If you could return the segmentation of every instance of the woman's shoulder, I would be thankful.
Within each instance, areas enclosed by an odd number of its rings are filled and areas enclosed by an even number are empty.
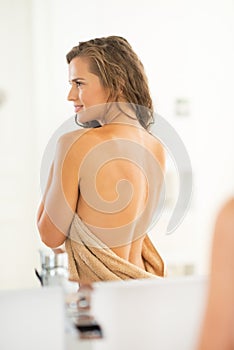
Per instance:
[[[57,143],[57,147],[66,150],[73,148],[79,141],[82,137],[82,136],[86,134],[90,129],[79,129],[77,130],[71,131],[63,134],[59,137]]]
[[[165,168],[165,166],[166,156],[164,147],[162,143],[157,137],[150,133],[149,135],[150,139],[150,143],[151,143],[154,156],[156,157],[160,164],[163,169]]]
[[[79,138],[89,130],[91,129],[77,129],[79,130],[74,130],[63,134],[59,137],[58,142],[64,143],[65,142],[73,141]]]
[[[224,225],[225,222],[232,223],[234,226],[234,197],[232,197],[225,201],[225,202],[222,206],[217,216],[216,224],[217,226]]]
[[[225,202],[222,206],[217,216],[215,228],[215,239],[218,241],[222,241],[224,237],[229,237],[229,240],[233,242],[234,244],[234,197],[232,197],[225,201]]]

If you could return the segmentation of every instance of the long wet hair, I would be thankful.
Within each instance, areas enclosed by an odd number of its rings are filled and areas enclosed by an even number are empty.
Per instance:
[[[148,84],[143,65],[134,51],[126,39],[118,36],[108,36],[110,37],[97,38],[84,42],[80,42],[78,46],[73,47],[71,51],[66,56],[68,65],[74,57],[83,57],[88,59],[90,72],[98,76],[103,87],[109,89],[110,93],[109,97],[110,101],[119,102],[119,97],[124,98],[125,102],[129,103],[134,111],[139,122],[145,129],[149,129],[150,125],[154,122],[152,101],[149,90]]]

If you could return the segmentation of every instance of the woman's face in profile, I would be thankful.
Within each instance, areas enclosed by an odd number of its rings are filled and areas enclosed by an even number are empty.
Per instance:
[[[76,114],[78,115],[78,119],[80,123],[83,123],[94,120],[98,120],[103,117],[102,112],[103,106],[107,103],[109,95],[109,91],[102,86],[100,80],[98,76],[90,72],[88,60],[84,58],[80,57],[76,57],[71,60],[69,67],[69,83],[71,84],[71,88],[68,95],[68,100],[73,102]]]

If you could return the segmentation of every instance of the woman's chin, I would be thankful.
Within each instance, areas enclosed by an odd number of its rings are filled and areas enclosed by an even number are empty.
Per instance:
[[[86,108],[88,109],[84,109],[78,113],[77,114],[77,121],[82,124],[91,122],[95,120],[97,120],[98,116],[97,112],[95,108]]]

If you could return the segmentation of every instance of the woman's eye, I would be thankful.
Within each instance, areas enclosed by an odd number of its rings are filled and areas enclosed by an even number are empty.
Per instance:
[[[76,81],[76,84],[79,88],[82,84],[82,83],[78,81]]]

